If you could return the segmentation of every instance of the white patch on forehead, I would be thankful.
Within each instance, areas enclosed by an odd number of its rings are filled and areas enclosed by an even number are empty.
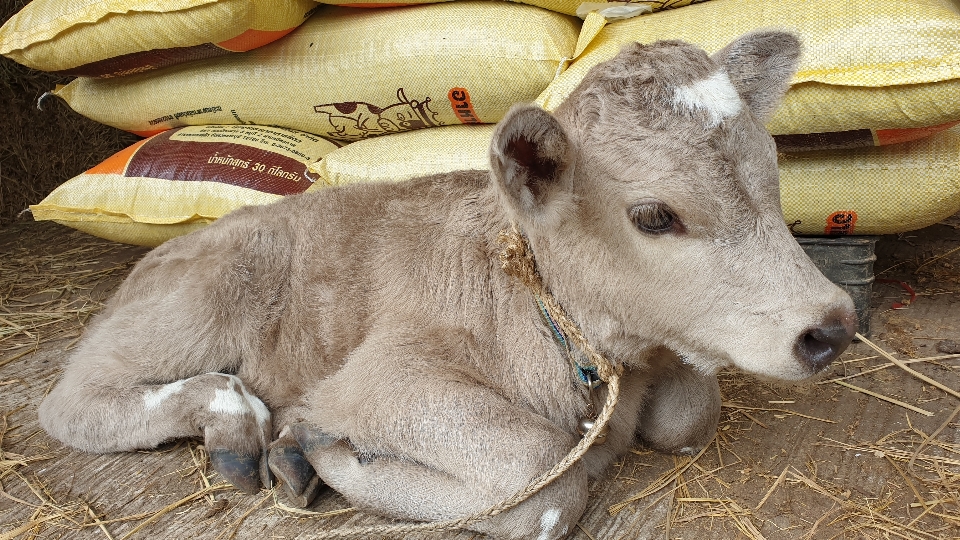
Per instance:
[[[147,410],[153,410],[161,406],[169,397],[178,393],[183,389],[186,380],[182,380],[164,385],[155,390],[147,391],[144,395],[144,402]]]
[[[711,127],[718,125],[723,119],[737,115],[743,109],[743,104],[737,91],[731,82],[726,72],[718,71],[709,77],[686,86],[675,88],[673,102],[675,109],[702,110],[708,113],[711,123]]]
[[[537,540],[547,540],[550,538],[550,534],[558,522],[561,514],[560,509],[552,508],[544,512],[540,520],[541,532]]]

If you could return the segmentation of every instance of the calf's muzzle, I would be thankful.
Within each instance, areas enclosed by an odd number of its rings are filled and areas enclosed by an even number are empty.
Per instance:
[[[821,323],[808,329],[800,335],[795,344],[795,351],[798,359],[815,373],[824,369],[844,351],[852,342],[858,327],[858,319],[855,311],[843,306],[830,311]]]

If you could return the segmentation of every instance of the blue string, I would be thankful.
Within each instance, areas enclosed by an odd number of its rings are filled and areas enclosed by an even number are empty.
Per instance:
[[[541,299],[537,295],[536,300],[543,317],[552,331],[556,340],[568,351],[570,350],[569,346],[565,337],[554,320],[550,315]],[[590,386],[591,384],[600,380],[598,373],[597,368],[593,366],[589,367],[583,367],[573,359],[576,369],[576,373],[583,384]]]

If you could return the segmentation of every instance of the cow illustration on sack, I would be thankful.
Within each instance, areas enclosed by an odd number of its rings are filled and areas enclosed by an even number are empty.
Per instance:
[[[346,102],[315,105],[313,111],[324,116],[329,125],[329,130],[323,135],[341,141],[352,142],[370,137],[437,126],[446,125],[437,119],[437,114],[430,107],[431,97],[426,97],[421,101],[407,99],[403,88],[398,88],[397,93],[398,102],[385,107],[381,107],[365,102]]]

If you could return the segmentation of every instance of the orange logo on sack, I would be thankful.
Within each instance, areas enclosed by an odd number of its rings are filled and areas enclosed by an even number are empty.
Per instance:
[[[464,124],[478,123],[482,123],[475,112],[468,92],[465,88],[452,88],[448,94],[448,98],[455,113],[459,121]]]
[[[853,233],[857,219],[857,212],[850,210],[846,211],[838,211],[833,213],[828,216],[825,230],[825,234],[830,235],[848,235]]]

